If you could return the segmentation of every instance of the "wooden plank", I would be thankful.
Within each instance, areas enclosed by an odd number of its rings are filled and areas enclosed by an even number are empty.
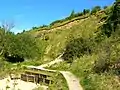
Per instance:
[[[32,82],[35,83],[35,76],[33,75],[27,75],[28,81],[28,82]]]
[[[43,70],[39,71],[41,70],[37,71],[27,70],[25,70],[25,73],[34,74],[40,74],[52,76],[56,73],[52,72],[42,71]]]
[[[24,81],[26,81],[35,83],[39,83],[47,85],[51,83],[52,81],[53,83],[53,78],[55,74],[55,72],[51,71],[41,70],[37,70],[33,69],[35,70],[25,70],[25,74],[21,74],[21,79]]]
[[[27,75],[25,74],[21,74],[21,80],[26,81],[27,81]]]
[[[37,81],[38,79],[36,78],[39,78],[34,75],[22,74],[21,75],[21,80],[28,82],[32,82],[37,83]]]
[[[48,77],[45,79],[49,80],[53,80],[53,78],[52,77]]]

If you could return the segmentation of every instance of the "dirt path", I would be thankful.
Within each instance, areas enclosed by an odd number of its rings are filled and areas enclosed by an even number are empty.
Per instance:
[[[69,90],[83,90],[83,89],[79,82],[79,79],[74,75],[70,72],[68,71],[60,71],[47,69],[44,68],[39,66],[40,67],[32,66],[28,68],[34,68],[46,71],[50,72],[48,71],[57,72],[61,72],[59,73],[63,75],[62,76],[66,79]]]
[[[69,89],[70,90],[83,90],[83,89],[79,82],[79,79],[74,75],[70,72],[68,71],[59,71],[61,75],[62,73],[62,76],[66,79]],[[56,71],[58,70],[51,70],[39,67],[34,67],[32,68],[40,69],[46,71],[58,72]]]
[[[40,68],[49,67],[50,66],[63,61],[62,57],[61,59],[62,54],[55,59],[55,60],[45,64],[43,64],[39,66],[36,67]]]
[[[59,72],[63,75],[67,82],[69,89],[70,90],[83,90],[83,89],[79,83],[79,79],[74,76],[71,72],[65,71],[61,71]]]
[[[55,60],[45,64],[43,64],[39,66],[36,67],[40,68],[39,67],[45,68],[43,67],[48,67],[55,64],[63,61],[62,59],[58,58],[55,59]]]
[[[64,77],[66,79],[69,89],[70,90],[83,90],[83,89],[80,84],[79,81],[79,79],[74,75],[70,72],[68,71],[59,71]],[[53,61],[52,61],[49,63],[41,65],[36,67],[37,66],[33,66],[33,68],[41,69],[47,71],[51,71],[56,72],[58,71],[54,70],[45,69],[45,67],[48,67],[52,65],[63,61],[59,56],[58,58],[57,58]],[[31,68],[32,68],[32,67],[31,66]]]
[[[83,89],[79,82],[79,79],[74,75],[70,72],[68,71],[59,71],[63,76],[66,80],[69,88],[69,90],[83,90]],[[63,61],[60,57],[62,56],[59,56],[59,57],[55,59],[55,60],[45,64],[43,64],[39,66],[28,66],[28,68],[34,68],[47,71],[57,72],[58,71],[54,70],[45,69],[45,67],[48,67],[57,63],[59,63]]]

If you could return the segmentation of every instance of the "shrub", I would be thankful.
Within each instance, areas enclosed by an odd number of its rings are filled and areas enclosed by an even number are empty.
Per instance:
[[[110,63],[109,62],[109,61],[104,58],[106,56],[102,55],[104,56],[99,57],[98,62],[97,60],[94,64],[94,66],[93,70],[97,73],[102,73],[109,70]]]
[[[44,25],[43,23],[43,25],[38,28],[41,28],[48,27],[48,25]]]
[[[37,27],[32,27],[33,30],[38,29]]]
[[[105,9],[109,6],[105,6],[103,8]]]
[[[72,63],[70,62],[72,62],[74,58],[82,56],[85,54],[90,54],[92,51],[93,41],[92,43],[90,39],[85,39],[81,37],[82,38],[73,39],[69,41],[65,49],[66,49],[62,57],[62,58],[68,62]]]
[[[102,27],[102,32],[109,37],[110,37],[112,33],[117,31],[120,26],[120,1],[118,0],[116,0],[116,1],[112,7],[109,9],[112,9],[108,11],[110,11],[108,14],[108,16],[105,22]]]
[[[109,70],[110,63],[112,50],[111,47],[112,44],[111,43],[109,40],[105,40],[102,42],[101,43],[98,47],[98,59],[99,60],[95,61],[93,70],[97,73],[102,73]]]
[[[73,18],[75,14],[75,11],[73,10],[70,15],[70,16],[68,17]]]
[[[90,10],[88,9],[84,9],[83,12],[84,15],[90,12]]]
[[[96,6],[92,8],[91,13],[92,14],[96,13],[96,12],[101,10],[101,7],[100,6]]]
[[[98,48],[98,59],[99,60],[95,61],[93,69],[96,73],[102,73],[110,71],[113,71],[111,72],[115,71],[115,73],[118,73],[120,68],[120,47],[119,40],[120,42],[119,38],[115,38],[111,37],[110,38],[105,40],[102,42],[101,43],[101,44]]]
[[[52,26],[56,24],[56,23],[60,23],[64,21],[64,19],[60,19],[62,20],[57,20],[51,23],[50,26]]]

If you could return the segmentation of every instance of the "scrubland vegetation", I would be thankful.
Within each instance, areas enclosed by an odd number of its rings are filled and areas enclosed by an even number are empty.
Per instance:
[[[47,68],[50,68],[48,69],[63,70],[67,70],[73,72],[80,79],[80,83],[83,87],[86,90],[120,90],[120,83],[119,79],[120,71],[120,0],[116,0],[114,4],[111,6],[105,6],[103,10],[100,6],[95,6],[92,10],[86,9],[83,10],[83,12],[75,13],[73,10],[70,15],[64,19],[52,22],[50,25],[45,25],[38,27],[34,27],[29,31],[23,31],[22,33],[16,34],[13,33],[8,30],[10,29],[6,29],[5,26],[0,28],[0,49],[1,53],[0,64],[1,77],[7,73],[9,72],[9,73],[17,71],[19,73],[23,71],[24,69],[23,65],[33,65],[37,66],[43,63],[53,60],[61,54],[63,54],[61,58],[65,61]],[[51,31],[53,32],[48,32],[49,31],[53,28],[55,28],[75,20],[81,17],[82,17],[77,23],[77,24],[69,28],[63,28],[55,30]],[[50,87],[53,88],[60,88],[59,84],[56,82],[57,87],[51,85]],[[67,85],[63,85],[63,86],[64,90],[68,89],[65,86]],[[83,18],[86,14],[88,18]],[[42,32],[40,32],[44,30],[47,32]],[[60,83],[64,83],[61,80]],[[37,36],[36,35],[37,32]]]

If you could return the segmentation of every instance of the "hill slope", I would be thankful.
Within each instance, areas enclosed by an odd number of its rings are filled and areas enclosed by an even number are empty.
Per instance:
[[[77,20],[70,21],[68,21],[70,22],[61,26],[56,27],[50,30],[46,30],[38,31],[40,30],[34,31],[35,30],[28,32],[30,33],[36,37],[36,38],[40,40],[45,41],[46,45],[45,53],[44,53],[46,58],[52,58],[54,59],[63,52],[67,42],[72,37],[79,38],[77,37],[82,37],[87,38],[95,36],[96,34],[95,32],[99,31],[98,30],[99,25],[102,25],[98,22],[100,22],[101,18],[102,17],[98,16],[102,14],[104,17],[104,13],[100,13],[102,12],[101,10],[98,14],[94,15],[88,15],[84,16],[84,19],[83,16],[79,16],[83,18],[76,19],[78,20],[76,21]]]
[[[41,41],[45,42],[44,54],[44,60],[49,61],[54,59],[58,56],[62,54],[66,51],[66,47],[69,43],[69,41],[78,38],[82,38],[81,42],[83,43],[83,46],[78,43],[80,42],[77,42],[78,45],[74,46],[75,44],[73,43],[71,47],[76,47],[71,49],[74,49],[72,50],[67,54],[71,54],[72,53],[74,55],[72,51],[78,49],[78,46],[82,46],[79,48],[83,48],[85,43],[85,49],[84,47],[83,52],[85,51],[89,53],[84,53],[80,56],[78,56],[76,55],[73,59],[72,63],[63,62],[59,64],[53,65],[47,68],[59,70],[65,70],[73,72],[80,80],[80,82],[85,90],[119,90],[120,88],[119,84],[118,75],[115,73],[119,73],[119,67],[117,67],[117,71],[114,67],[115,62],[118,60],[119,60],[119,56],[120,46],[119,42],[115,42],[117,41],[115,40],[120,41],[119,37],[116,36],[119,34],[113,33],[109,38],[104,35],[100,34],[101,30],[100,25],[101,27],[106,19],[107,14],[105,12],[108,10],[102,10],[92,15],[88,15],[88,17],[85,17],[80,19],[76,21],[76,19],[72,21],[67,21],[70,23],[63,24],[59,26],[59,25],[53,28],[40,31],[41,30],[33,31],[28,32],[35,36],[36,39]],[[86,42],[83,41],[87,39],[90,40],[90,39],[94,39],[93,42],[95,45],[96,46],[93,45],[94,50],[91,50],[91,53],[86,49],[87,45],[90,46],[92,41],[88,42],[86,46]],[[80,51],[76,52],[80,54]]]

